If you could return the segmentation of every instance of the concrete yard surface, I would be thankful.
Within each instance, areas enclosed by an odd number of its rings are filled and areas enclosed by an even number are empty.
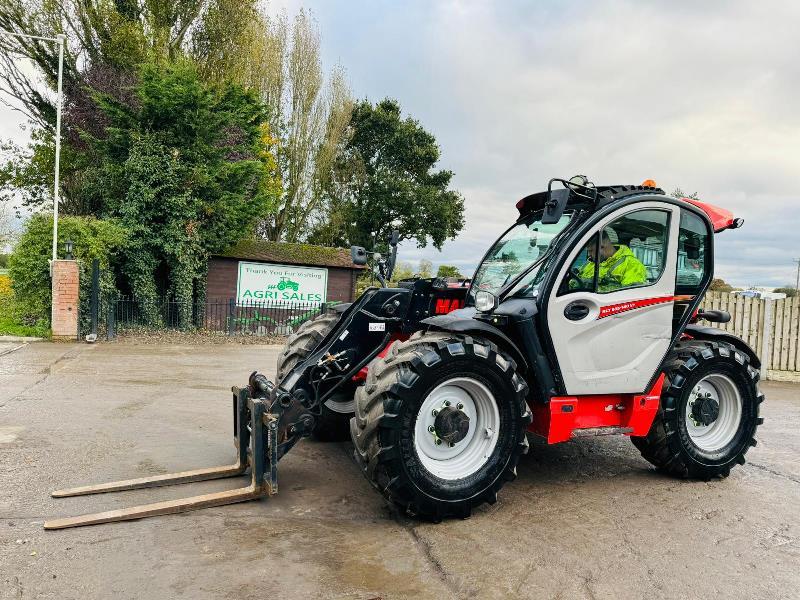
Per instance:
[[[593,438],[552,446],[535,443],[519,465],[517,479],[502,490],[497,504],[480,508],[470,519],[431,524],[409,519],[388,506],[357,470],[350,445],[302,441],[279,465],[280,493],[271,499],[135,521],[48,532],[41,528],[44,520],[234,488],[246,480],[228,480],[57,500],[48,495],[54,489],[233,462],[230,386],[244,384],[252,369],[273,375],[279,346],[84,344],[37,343],[0,356],[0,598],[119,599],[408,598],[644,598],[797,599],[800,590],[800,385],[765,383],[759,443],[728,479],[708,482],[679,481],[655,473],[625,437]]]

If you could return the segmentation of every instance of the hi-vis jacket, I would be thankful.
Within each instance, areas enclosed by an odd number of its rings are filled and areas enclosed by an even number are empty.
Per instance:
[[[598,287],[600,291],[607,291],[644,284],[647,280],[647,272],[645,267],[635,256],[629,247],[620,244],[617,250],[611,257],[600,263]],[[579,276],[585,281],[590,281],[594,278],[595,266],[594,262],[587,262],[578,271]]]

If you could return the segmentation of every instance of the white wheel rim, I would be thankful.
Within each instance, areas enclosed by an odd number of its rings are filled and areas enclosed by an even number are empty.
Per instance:
[[[494,396],[485,385],[474,379],[465,377],[447,380],[432,390],[424,400],[418,413],[415,428],[415,447],[418,458],[426,469],[435,476],[447,480],[459,480],[474,474],[487,463],[499,439],[500,414]],[[435,422],[434,410],[440,410],[449,405],[459,408],[469,417],[469,428],[464,438],[451,446],[446,441],[436,445],[437,436],[429,430]]]
[[[702,450],[709,452],[719,451],[729,444],[734,438],[739,429],[742,417],[742,399],[737,386],[728,376],[720,374],[713,374],[705,377],[696,384],[686,404],[686,425],[688,434],[693,443]],[[716,420],[708,425],[696,422],[692,414],[692,406],[699,398],[707,395],[719,404],[719,412]]]
[[[354,397],[350,399],[345,401],[341,401],[330,399],[324,402],[324,405],[333,412],[344,414],[354,413],[355,409],[355,404]]]

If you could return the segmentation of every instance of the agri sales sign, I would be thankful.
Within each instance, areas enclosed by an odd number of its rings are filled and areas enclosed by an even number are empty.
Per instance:
[[[247,262],[239,262],[237,289],[237,303],[241,305],[264,302],[274,305],[303,303],[316,305],[326,302],[327,278],[327,269],[319,268]]]

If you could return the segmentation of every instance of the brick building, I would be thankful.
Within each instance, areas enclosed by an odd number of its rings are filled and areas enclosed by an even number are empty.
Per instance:
[[[356,279],[364,267],[353,264],[349,249],[324,247],[306,244],[286,243],[261,240],[243,240],[224,253],[209,258],[206,297],[209,301],[235,298],[241,303],[249,300],[272,302],[349,302],[354,300]]]

